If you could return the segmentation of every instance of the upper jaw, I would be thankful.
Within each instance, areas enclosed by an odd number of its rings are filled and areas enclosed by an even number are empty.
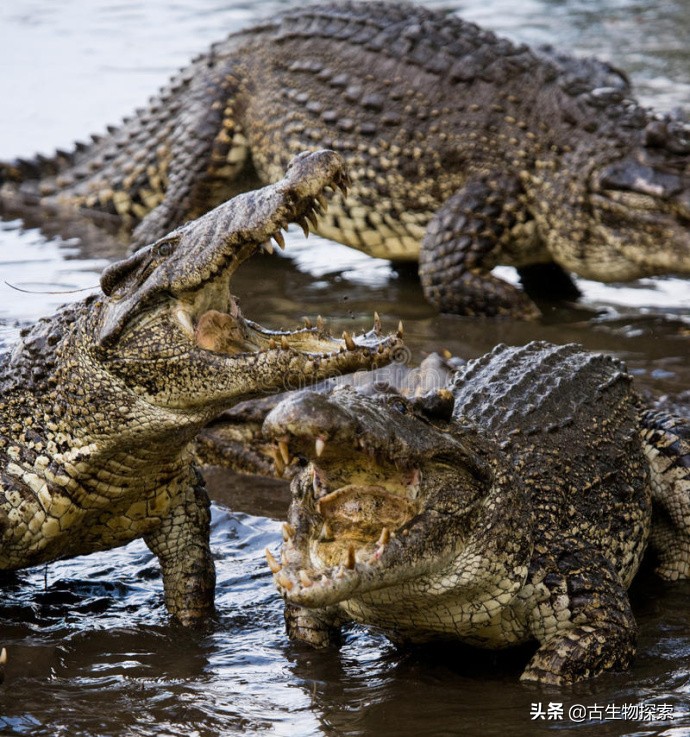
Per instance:
[[[262,249],[272,253],[271,238],[282,248],[285,244],[281,231],[291,223],[299,224],[307,235],[327,206],[326,191],[339,189],[346,193],[349,181],[341,158],[332,150],[299,155],[291,163],[284,178],[273,185],[239,195],[199,218],[182,226],[153,244],[137,251],[129,257],[108,267],[101,276],[101,285],[106,298],[103,302],[96,342],[103,348],[112,347],[128,324],[143,312],[155,308],[171,298],[186,302],[202,299],[218,284],[228,285],[230,278],[243,261]]]

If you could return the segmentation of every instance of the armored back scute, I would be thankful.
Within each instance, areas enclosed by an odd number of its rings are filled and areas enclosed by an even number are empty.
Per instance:
[[[629,404],[630,423],[633,427],[634,408],[629,401],[632,395],[631,378],[623,363],[609,356],[589,353],[576,344],[558,345],[535,341],[520,347],[497,346],[489,353],[469,363],[457,372],[453,384],[455,399],[454,419],[465,417],[505,439],[512,432],[527,436],[540,433],[545,436],[574,423],[579,414],[586,413],[589,423],[599,416],[602,421],[611,418],[613,407]]]

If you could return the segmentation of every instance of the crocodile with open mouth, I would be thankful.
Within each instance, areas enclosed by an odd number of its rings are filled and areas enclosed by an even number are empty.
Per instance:
[[[587,352],[576,346],[535,342],[519,348],[499,347],[459,369],[447,387],[409,400],[393,389],[372,385],[367,392],[346,386],[327,392],[302,391],[287,397],[267,415],[263,432],[304,465],[292,480],[292,498],[279,559],[267,550],[268,561],[285,602],[289,636],[321,648],[334,641],[341,624],[352,621],[374,626],[398,643],[455,640],[493,650],[536,640],[537,649],[521,679],[561,685],[629,666],[635,651],[636,625],[626,593],[649,543],[657,559],[657,573],[669,580],[690,577],[690,423],[656,410],[642,408],[625,367],[617,359]]]
[[[135,243],[150,243],[186,219],[196,217],[233,194],[279,179],[291,157],[304,150],[335,149],[346,159],[353,183],[347,198],[339,196],[316,228],[322,235],[380,258],[418,263],[426,299],[444,312],[531,317],[539,314],[534,301],[491,271],[498,264],[518,267],[528,291],[569,299],[579,294],[568,273],[600,281],[627,281],[654,274],[690,274],[690,125],[679,116],[655,114],[637,104],[624,74],[601,61],[574,58],[551,48],[532,49],[496,36],[447,12],[401,3],[343,1],[298,6],[231,36],[192,62],[145,108],[106,135],[69,152],[0,164],[0,207],[7,216],[30,218],[33,208],[86,213],[132,230]]]
[[[348,185],[342,159],[331,150],[297,156],[280,182],[237,197],[107,268],[101,278],[102,293],[65,307],[24,332],[13,351],[3,356],[0,377],[0,570],[15,570],[122,545],[142,536],[161,564],[167,610],[185,626],[205,619],[213,610],[215,573],[209,546],[209,501],[200,476],[193,463],[190,445],[201,427],[218,413],[244,399],[385,362],[400,343],[399,336],[381,337],[378,320],[373,331],[357,338],[347,333],[338,341],[317,327],[292,332],[268,330],[244,317],[230,291],[230,281],[240,264],[260,250],[271,250],[270,239],[283,246],[282,230],[294,221],[308,227],[327,204],[325,195]]]

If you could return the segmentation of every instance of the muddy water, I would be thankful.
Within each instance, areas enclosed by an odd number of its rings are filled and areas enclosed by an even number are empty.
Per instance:
[[[0,691],[0,734],[17,735],[398,735],[527,735],[558,731],[583,735],[690,735],[690,584],[665,585],[646,575],[633,586],[633,601],[640,628],[639,654],[632,671],[561,691],[527,688],[516,683],[526,653],[501,656],[456,650],[398,651],[377,633],[351,628],[340,651],[314,653],[285,641],[281,610],[263,560],[263,548],[276,545],[288,494],[281,484],[234,478],[216,472],[209,474],[214,501],[213,544],[218,566],[218,617],[205,631],[191,633],[170,625],[164,613],[157,565],[143,544],[27,572],[4,582],[0,610],[0,638],[11,652],[6,682]],[[246,313],[274,326],[290,326],[304,314],[327,314],[337,329],[367,327],[374,309],[392,326],[402,316],[414,361],[430,350],[445,348],[470,358],[500,342],[520,343],[536,337],[560,342],[573,341],[626,358],[643,390],[690,412],[690,282],[673,278],[646,280],[622,287],[580,282],[585,295],[578,308],[549,311],[541,324],[479,322],[435,314],[424,302],[415,278],[334,244],[312,237],[306,245],[295,233],[288,241],[289,256],[246,265],[238,288]],[[0,5],[0,157],[50,150],[101,129],[147,99],[172,71],[213,40],[288,3],[229,0],[150,0],[144,4],[112,0],[21,0]],[[616,61],[630,72],[644,102],[666,109],[690,105],[690,4],[685,0],[649,4],[630,0],[491,2],[469,1],[457,7],[468,17],[523,41],[561,45]],[[0,342],[12,342],[18,328],[75,296],[45,292],[91,288],[106,261],[98,244],[46,237],[19,222],[0,223]],[[531,719],[539,704],[553,719]],[[4,282],[43,293],[25,295]],[[644,704],[647,718],[633,718]],[[674,718],[664,719],[666,703]]]

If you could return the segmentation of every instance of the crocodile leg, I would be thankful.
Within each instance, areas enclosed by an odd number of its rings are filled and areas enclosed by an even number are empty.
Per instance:
[[[564,547],[548,553],[541,560],[539,581],[533,581],[530,626],[540,646],[521,676],[521,680],[561,685],[593,677],[607,670],[627,668],[635,653],[636,625],[625,589],[607,559],[596,550],[582,547],[581,543],[570,538]]]
[[[690,578],[690,421],[655,410],[648,410],[641,414],[643,448],[650,463],[652,488],[653,510],[652,528],[649,543],[657,558],[656,574],[667,580]]]
[[[185,625],[191,625],[202,622],[212,614],[214,607],[215,569],[210,550],[210,503],[200,473],[191,468],[192,482],[178,498],[158,528],[143,539],[159,560],[162,569],[166,606],[171,615]]]
[[[419,272],[425,295],[429,301],[441,311],[466,315],[509,316],[521,318],[536,318],[540,313],[536,306],[522,291],[491,274],[491,269],[499,263],[503,245],[509,241],[512,229],[521,220],[522,208],[518,198],[520,184],[506,177],[492,179],[487,176],[471,180],[448,200],[429,222],[420,249]]]
[[[329,607],[310,609],[290,603],[286,603],[284,614],[287,633],[290,639],[305,643],[316,648],[324,648],[336,644],[340,638],[340,627],[348,620],[342,617],[338,607]]]
[[[153,242],[185,221],[199,217],[224,201],[242,192],[262,186],[249,164],[248,145],[238,122],[236,109],[242,83],[240,76],[225,64],[214,64],[211,58],[206,73],[191,80],[185,104],[185,113],[176,120],[168,145],[159,149],[157,163],[159,171],[154,180],[161,180],[161,192],[155,194],[159,202],[134,229],[132,240],[134,248]]]

